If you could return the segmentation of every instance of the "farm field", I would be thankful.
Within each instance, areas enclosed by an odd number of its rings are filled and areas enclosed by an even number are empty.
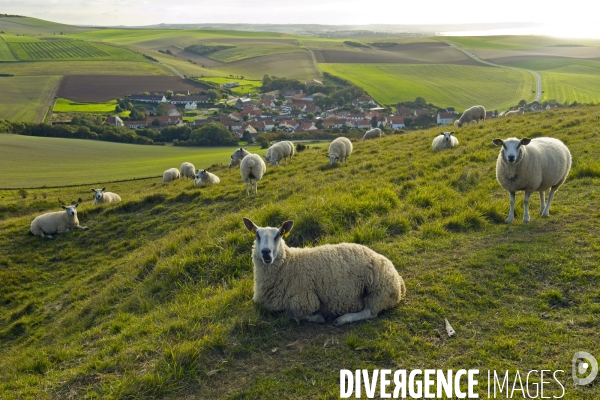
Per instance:
[[[220,184],[206,188],[192,188],[189,180],[164,185],[155,180],[142,180],[105,185],[122,196],[122,203],[93,208],[89,185],[57,189],[0,190],[0,282],[0,335],[3,345],[0,391],[7,398],[192,398],[255,399],[270,398],[339,399],[340,369],[479,369],[477,392],[482,399],[487,395],[487,372],[519,371],[556,370],[567,400],[600,398],[600,385],[574,386],[571,375],[571,359],[576,351],[597,351],[600,273],[600,210],[591,206],[600,183],[600,161],[593,149],[600,147],[597,125],[600,107],[575,107],[484,122],[457,130],[458,148],[434,153],[430,146],[438,128],[356,143],[347,165],[327,166],[326,149],[308,149],[278,168],[268,168],[258,187],[258,196],[246,196],[238,172],[219,165],[211,170],[221,178]],[[261,226],[280,226],[283,220],[294,219],[294,227],[286,242],[293,247],[345,242],[364,244],[390,259],[406,281],[407,297],[397,306],[372,320],[338,327],[294,321],[283,315],[269,313],[253,304],[252,237],[241,223],[246,216]],[[499,149],[490,143],[493,137],[519,137],[556,136],[570,147],[574,163],[570,175],[556,195],[548,219],[538,216],[539,196],[532,196],[530,224],[521,223],[523,193],[517,194],[517,221],[505,225],[510,196],[495,180],[495,162]],[[42,240],[27,233],[33,217],[80,200],[79,220],[90,229],[59,234],[54,240]],[[545,375],[544,396],[561,397],[561,386]],[[98,164],[73,158],[64,171],[85,172],[80,163]],[[447,317],[457,334],[449,340],[443,327]],[[33,167],[21,182],[29,182],[41,169]],[[540,373],[532,373],[528,382],[540,385]],[[167,165],[180,163],[178,154]]]
[[[7,43],[3,40],[1,36],[0,37],[0,61],[16,61],[16,59],[10,50]]]
[[[155,76],[170,76],[172,74],[162,67],[154,63],[148,62],[116,61],[111,62],[103,61],[37,61],[35,62],[26,62],[0,63],[0,73],[8,73],[20,76],[64,75],[124,75]]]
[[[229,63],[220,67],[211,68],[211,71],[216,71],[226,75],[232,74],[244,76],[249,79],[254,80],[262,79],[265,74],[277,76],[284,76],[290,78],[294,78],[303,81],[318,77],[319,74],[312,56],[309,51],[300,53],[293,53],[256,57]]]
[[[116,100],[112,100],[104,103],[83,103],[61,98],[58,98],[55,103],[52,112],[69,112],[92,113],[109,113],[114,112],[117,104],[118,104]]]
[[[192,77],[192,76],[213,75],[221,75],[221,73],[216,71],[211,68],[203,68],[200,63],[194,64],[188,61],[188,59],[183,59],[178,57],[166,55],[161,53],[152,51],[148,51],[148,54],[155,58],[160,62],[172,68],[180,74]]]
[[[547,36],[524,35],[522,36],[467,36],[463,37],[449,36],[438,36],[435,40],[450,42],[469,50],[530,50],[544,48],[549,49],[567,49],[573,46],[596,47],[600,45],[600,40],[592,39],[558,38]]]
[[[0,16],[0,31],[4,31],[11,34],[18,34],[39,35],[37,34],[59,35],[61,32],[65,34],[70,33],[75,33],[95,30],[95,28],[90,28],[67,25],[29,17],[10,17]]]
[[[528,72],[501,68],[447,65],[411,65],[399,64],[395,65],[385,64],[378,65],[366,64],[318,64],[321,70],[349,80],[362,87],[379,102],[385,104],[394,104],[404,101],[411,101],[419,96],[440,107],[456,107],[459,111],[480,103],[489,110],[500,109],[516,104],[522,99],[528,100],[532,97],[533,79]]]
[[[173,90],[182,90],[199,91],[206,87],[200,83],[194,83],[175,76],[128,76],[92,75],[88,76],[80,75],[68,75],[63,78],[58,93],[58,97],[64,98],[80,102],[106,102],[117,98],[136,93],[145,92],[151,92]]]
[[[236,47],[211,53],[207,57],[223,63],[229,63],[246,59],[251,58],[273,55],[281,54],[306,52],[307,50],[299,46],[279,44],[263,43],[257,43],[253,42],[247,43],[236,43]]]
[[[207,168],[214,164],[228,164],[235,148],[224,147],[214,148],[195,148],[166,146],[132,145],[91,140],[34,137],[6,134],[0,134],[0,146],[1,152],[0,165],[6,173],[0,180],[0,188],[56,186],[86,184],[160,176],[166,168],[179,167],[183,161],[190,161],[199,169]],[[267,151],[256,148],[253,152],[264,155]],[[48,154],[52,154],[52,162],[46,162]],[[37,173],[32,175],[29,171],[36,168]]]
[[[45,113],[51,105],[57,90],[61,77],[57,76],[48,75],[44,76],[23,77],[19,76],[7,77],[0,77],[0,88],[2,94],[0,97],[0,118],[13,121],[30,122],[42,122]]]
[[[230,89],[233,94],[238,96],[242,96],[248,93],[253,93],[258,92],[262,85],[262,80],[252,80],[231,78],[215,77],[205,77],[200,80],[216,83],[221,85],[230,82],[237,82],[240,84],[237,87]]]

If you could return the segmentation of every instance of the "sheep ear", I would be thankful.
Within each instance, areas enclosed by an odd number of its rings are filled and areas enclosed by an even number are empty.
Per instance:
[[[79,203],[77,203],[73,206],[76,208],[78,207]]]
[[[66,206],[62,205],[60,206],[64,209],[66,209]]]
[[[503,141],[501,140],[502,139],[496,138],[492,140],[493,144],[497,146],[499,146],[503,144]]]
[[[439,134],[443,136],[444,134],[444,132],[442,132]]]
[[[453,131],[448,133],[450,134],[451,135],[452,135],[456,132]]]
[[[103,186],[102,191],[105,191],[106,187],[104,187]]]
[[[528,138],[524,138],[520,141],[520,145],[528,145],[531,141],[532,140]]]
[[[249,219],[244,217],[243,220],[245,226],[250,232],[255,233],[258,227]]]
[[[95,189],[92,188],[91,191],[95,192]]]
[[[279,230],[280,234],[285,238],[287,238],[289,235],[293,227],[294,222],[292,221],[294,220],[289,220],[285,222],[284,222]]]

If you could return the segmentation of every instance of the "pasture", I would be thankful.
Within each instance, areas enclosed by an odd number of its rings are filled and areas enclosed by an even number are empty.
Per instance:
[[[579,107],[491,121],[458,130],[459,147],[434,154],[429,145],[439,129],[407,133],[356,144],[347,164],[328,168],[324,149],[306,150],[286,165],[268,169],[255,197],[246,197],[238,171],[219,166],[212,169],[221,179],[220,185],[198,189],[184,181],[163,185],[152,179],[105,185],[124,199],[120,204],[92,209],[90,187],[0,191],[0,310],[0,334],[3,344],[0,390],[6,397],[79,398],[339,398],[339,369],[480,369],[478,395],[486,396],[487,370],[506,371],[557,370],[568,399],[599,398],[600,385],[574,387],[570,375],[572,355],[578,350],[597,351],[600,272],[597,263],[600,253],[599,211],[591,206],[600,183],[600,162],[592,149],[600,145],[597,127],[599,107]],[[371,321],[340,327],[295,322],[282,315],[268,313],[253,304],[252,238],[241,224],[245,215],[261,225],[279,226],[287,218],[296,221],[287,243],[293,246],[346,242],[362,243],[389,258],[406,281],[407,300]],[[565,141],[574,156],[574,166],[566,183],[557,193],[548,219],[533,213],[531,223],[504,224],[508,209],[508,194],[496,182],[494,170],[498,150],[490,139],[492,137],[553,135]],[[82,198],[78,219],[90,229],[61,234],[52,242],[27,234],[32,217]],[[545,384],[544,396],[561,396],[561,388],[554,382]],[[457,332],[452,340],[445,335],[443,318],[448,318]],[[82,172],[80,160],[73,160],[66,172]],[[87,161],[85,165],[101,174],[98,163]],[[521,194],[517,195],[518,220],[522,214]],[[27,183],[41,170],[31,167]],[[539,374],[531,374],[529,383],[540,383]],[[534,194],[531,211],[540,203]]]
[[[346,79],[363,88],[381,104],[394,104],[404,101],[411,101],[419,96],[440,107],[455,107],[461,111],[475,104],[481,104],[489,110],[500,109],[516,104],[522,99],[528,100],[532,98],[533,77],[527,72],[503,68],[449,65],[363,64],[318,64],[321,70]]]
[[[30,122],[42,122],[44,115],[52,103],[57,92],[61,77],[59,76],[47,75],[45,76],[22,76],[0,77],[0,86],[2,94],[0,97],[0,118],[13,121]]]
[[[104,103],[83,103],[61,98],[58,98],[55,103],[52,111],[55,112],[95,113],[111,113],[115,111],[115,108],[118,104],[116,100],[112,100]]]
[[[214,164],[228,164],[234,148],[197,148],[166,146],[130,145],[90,140],[32,137],[7,134],[0,134],[0,148],[2,148],[1,166],[7,173],[0,178],[0,188],[59,186],[97,183],[102,182],[139,179],[150,177],[162,176],[163,171],[172,167],[179,167],[183,161],[190,161],[199,169],[207,168]],[[255,152],[262,155],[267,152],[257,148]],[[46,162],[48,155],[52,155],[52,162]],[[36,174],[31,174],[32,169],[36,170]]]

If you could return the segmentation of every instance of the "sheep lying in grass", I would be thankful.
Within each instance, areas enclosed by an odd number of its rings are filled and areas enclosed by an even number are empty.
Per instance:
[[[285,312],[293,319],[324,323],[327,316],[338,317],[333,324],[339,325],[376,317],[380,311],[396,306],[406,294],[406,288],[403,280],[390,260],[366,247],[358,244],[346,243],[308,248],[292,248],[287,246],[283,239],[292,231],[293,221],[286,221],[279,229],[270,227],[259,228],[249,219],[243,218],[246,228],[254,234],[256,238],[253,248],[252,257],[254,269],[254,295],[253,300],[272,312]]]
[[[228,168],[231,168],[239,166],[241,162],[244,157],[250,154],[247,150],[240,147],[240,148],[235,151],[231,156],[231,160],[229,166],[228,164]]]
[[[185,162],[181,164],[180,169],[180,175],[181,177],[185,177],[193,179],[195,178],[195,171],[196,171],[195,167],[192,163],[186,162]]]
[[[220,178],[206,170],[198,170],[198,171],[195,176],[194,185],[196,186],[200,186],[220,183]]]
[[[571,168],[571,155],[567,147],[558,139],[543,137],[533,139],[525,138],[521,139],[511,138],[503,140],[497,138],[492,141],[496,146],[503,145],[496,163],[496,174],[498,182],[510,193],[510,210],[506,222],[511,223],[514,218],[515,192],[525,190],[523,222],[529,222],[529,204],[530,196],[534,191],[538,191],[540,195],[540,211],[543,216],[548,216],[551,203],[555,193],[564,182]],[[544,192],[550,188],[547,205],[545,205]]]
[[[514,115],[521,114],[521,115],[525,113],[525,109],[523,107],[519,107],[519,109],[515,110],[511,110],[505,113],[504,116],[509,116]]]
[[[257,194],[257,183],[262,177],[266,170],[266,164],[259,155],[255,154],[249,154],[243,158],[240,164],[240,171],[242,180],[246,183],[246,194],[249,195],[249,185],[253,185],[254,194]]]
[[[453,124],[461,128],[463,124],[467,124],[473,121],[479,122],[480,120],[485,121],[486,114],[486,110],[483,106],[477,105],[465,110],[461,116],[461,117]]]
[[[180,179],[180,171],[176,168],[171,168],[163,172],[163,178],[162,182],[165,183],[171,182]]]
[[[453,136],[454,132],[442,132],[437,136],[433,140],[432,145],[433,149],[437,151],[450,148],[457,146],[459,142],[457,138]]]
[[[374,128],[372,129],[367,131],[364,135],[362,139],[363,141],[369,139],[382,137],[382,132],[380,128]]]
[[[271,162],[272,166],[276,166],[281,159],[285,159],[287,163],[287,157],[291,159],[294,154],[294,147],[292,142],[288,141],[283,141],[274,144],[268,149],[264,159],[268,162]]]
[[[71,206],[61,206],[65,211],[51,212],[38,216],[30,223],[30,230],[33,235],[53,239],[52,234],[68,232],[71,229],[87,229],[87,227],[79,225],[79,221],[77,217],[77,213],[76,209],[79,203]]]
[[[120,202],[121,200],[120,196],[115,193],[109,192],[105,192],[105,187],[101,189],[91,189],[94,193],[95,191],[93,205],[97,205],[114,202]]]
[[[346,162],[352,151],[353,147],[352,143],[348,138],[344,137],[339,137],[332,141],[329,147],[329,153],[327,156],[330,160],[330,165],[334,165],[336,161],[342,161]]]

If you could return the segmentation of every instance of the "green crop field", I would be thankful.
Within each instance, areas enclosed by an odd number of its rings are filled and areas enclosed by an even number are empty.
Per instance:
[[[100,60],[141,61],[145,59],[140,55],[125,49],[114,46],[110,46],[102,44],[71,40],[57,40],[49,41],[40,40],[36,41],[9,41],[7,44],[11,51],[18,60],[30,61],[33,60],[87,60],[89,59]]]
[[[328,166],[325,149],[308,149],[277,168],[269,167],[258,185],[258,196],[246,196],[238,170],[219,165],[211,170],[221,178],[219,185],[194,189],[190,180],[163,184],[157,179],[103,184],[115,159],[92,158],[95,152],[73,149],[52,160],[62,162],[61,181],[72,183],[85,174],[123,199],[121,203],[93,208],[90,185],[56,189],[0,190],[0,337],[2,341],[0,391],[5,398],[210,399],[339,399],[340,369],[392,369],[478,369],[476,394],[487,397],[487,371],[510,372],[509,382],[496,398],[508,398],[518,369],[524,387],[526,371],[537,370],[527,377],[532,396],[544,380],[544,396],[586,400],[600,398],[600,384],[575,387],[570,373],[573,353],[586,350],[598,356],[598,315],[600,311],[600,211],[595,207],[600,183],[599,132],[600,107],[579,107],[493,120],[457,130],[458,148],[433,153],[431,143],[439,128],[356,142],[346,165]],[[294,321],[285,315],[268,312],[253,303],[253,269],[250,252],[255,238],[243,226],[241,217],[248,217],[261,226],[279,226],[289,218],[295,223],[287,244],[296,247],[349,242],[365,245],[390,259],[406,282],[407,298],[373,320],[339,327]],[[530,224],[521,223],[523,193],[517,194],[517,221],[505,225],[510,195],[496,182],[495,165],[499,149],[490,143],[495,136],[537,137],[543,135],[555,136],[567,143],[573,156],[573,169],[554,199],[548,219],[538,215],[539,197],[532,195]],[[79,221],[89,228],[60,234],[53,240],[34,238],[28,231],[33,217],[79,200]],[[186,159],[201,168],[209,165],[196,150],[147,147],[147,151],[176,151],[150,167],[159,172]],[[54,168],[45,157],[27,165],[19,184],[27,187],[47,168]],[[457,333],[453,339],[446,337],[443,319],[447,318]],[[2,158],[3,178],[12,175]],[[129,150],[122,158],[138,158]],[[539,370],[551,370],[542,379]],[[134,150],[138,146],[115,145]]]
[[[154,76],[173,75],[165,69],[153,63],[147,62],[121,61],[114,61],[110,62],[104,61],[37,61],[35,62],[24,62],[0,63],[0,73],[7,73],[19,76],[63,75],[131,75]]]
[[[247,78],[256,80],[261,79],[265,74],[284,77],[293,78],[303,81],[318,77],[319,73],[316,67],[312,54],[309,52],[281,54],[260,57],[256,57],[230,63],[220,67],[212,67],[209,71],[216,71],[221,73],[226,76],[230,74],[244,76]]]
[[[262,80],[252,80],[231,78],[217,77],[204,77],[200,80],[221,84],[232,82],[237,82],[240,84],[237,87],[230,89],[233,94],[238,96],[242,96],[248,93],[258,93],[260,88],[262,87]]]
[[[228,49],[209,54],[207,57],[221,62],[228,63],[243,60],[249,58],[280,54],[306,52],[307,50],[301,47],[290,45],[263,44],[261,45],[241,45]]]
[[[103,103],[85,103],[77,102],[62,98],[58,98],[54,105],[53,112],[68,112],[91,113],[110,113],[115,111],[115,107],[119,103],[115,100]]]
[[[34,76],[22,77],[18,76],[8,77],[0,77],[0,90],[2,94],[0,97],[0,118],[13,121],[32,122],[41,122],[46,111],[50,107],[57,90],[60,80],[60,76],[48,76]]]
[[[1,35],[0,37],[0,61],[15,61],[16,59],[10,49],[8,45],[2,37]]]
[[[363,88],[378,101],[384,104],[393,104],[404,101],[411,101],[419,96],[436,105],[443,107],[453,106],[462,110],[479,103],[489,109],[500,109],[516,104],[522,99],[528,100],[532,98],[533,78],[528,72],[502,68],[448,65],[366,64],[318,64],[321,70],[344,78]]]

